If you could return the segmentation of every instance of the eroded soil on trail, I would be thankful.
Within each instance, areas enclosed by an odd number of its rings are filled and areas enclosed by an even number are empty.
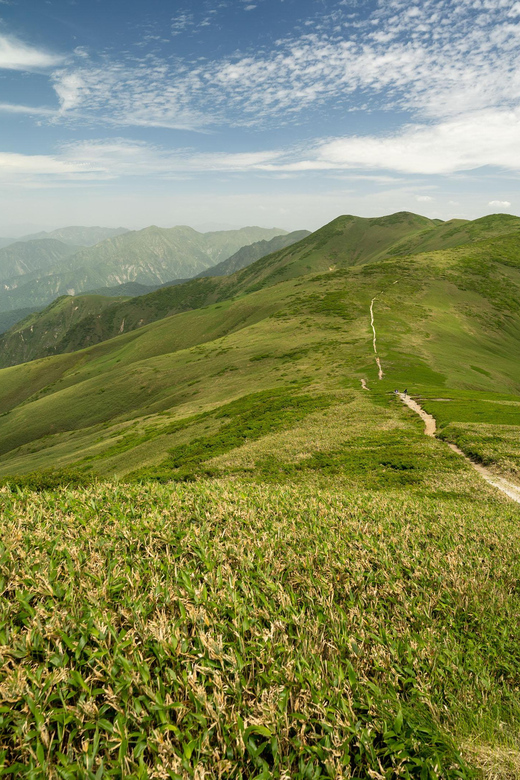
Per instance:
[[[495,474],[483,465],[470,459],[458,446],[450,442],[446,442],[450,449],[465,459],[479,474],[483,478],[490,484],[500,490],[513,500],[520,503],[520,487],[512,483],[500,476]],[[403,393],[399,394],[402,401],[411,409],[421,417],[425,424],[425,434],[429,436],[435,437],[436,427],[436,422],[434,417],[426,412],[416,401]]]

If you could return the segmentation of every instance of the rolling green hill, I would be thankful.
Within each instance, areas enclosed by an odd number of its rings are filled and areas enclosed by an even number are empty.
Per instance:
[[[229,277],[199,279],[138,298],[108,303],[99,296],[99,312],[84,318],[79,308],[66,330],[68,345],[60,344],[44,321],[55,323],[57,312],[66,320],[77,299],[64,299],[46,313],[34,343],[44,337],[46,350],[69,348],[106,335],[115,337],[82,350],[2,370],[0,434],[2,453],[1,469],[41,467],[57,461],[54,445],[66,441],[64,463],[82,459],[91,435],[96,439],[95,453],[106,445],[98,426],[115,426],[111,435],[127,428],[142,431],[138,420],[144,416],[158,420],[150,452],[156,460],[161,427],[171,414],[189,417],[193,410],[205,409],[243,393],[314,380],[332,390],[343,375],[353,387],[362,376],[373,377],[376,367],[371,354],[367,321],[369,301],[383,291],[378,313],[382,358],[388,370],[388,384],[411,384],[515,393],[519,390],[520,372],[515,356],[520,323],[518,286],[520,270],[518,233],[464,245],[457,248],[350,265],[352,247],[325,273],[313,273],[280,281],[284,261],[291,277],[296,263],[311,250],[318,269],[329,261],[318,257],[318,244],[328,259],[331,251],[324,239],[328,235],[337,247],[337,222],[288,249],[280,251]],[[19,445],[37,441],[52,434],[34,458],[25,452],[13,454]],[[137,447],[134,462],[124,450],[124,471],[146,462],[146,448]],[[120,460],[95,456],[96,467],[109,472]],[[17,330],[22,338],[33,325],[28,322]],[[164,433],[164,453],[175,439]],[[9,339],[4,336],[1,353],[9,353]],[[379,387],[387,388],[386,377]]]
[[[312,234],[224,278],[209,277],[204,273],[182,284],[166,285],[150,293],[127,300],[111,302],[109,306],[89,312],[87,304],[80,305],[85,318],[70,323],[70,330],[57,311],[52,308],[41,315],[45,320],[45,328],[52,328],[57,335],[52,344],[40,342],[40,329],[34,330],[35,318],[5,334],[0,341],[0,366],[14,365],[27,359],[66,352],[109,339],[123,332],[128,332],[168,316],[215,303],[315,271],[331,271],[398,255],[396,250],[409,255],[412,246],[435,246],[434,235],[440,248],[449,242],[453,247],[469,245],[493,236],[498,240],[500,236],[520,227],[520,219],[506,215],[495,215],[468,223],[461,221],[438,224],[419,216],[407,213],[399,213],[387,217],[372,219],[341,217]],[[243,262],[250,251],[257,252],[265,245],[261,242],[239,251],[239,263]],[[228,261],[224,261],[219,268],[229,270]],[[273,240],[286,241],[288,235]]]
[[[63,333],[68,335],[69,349],[85,347],[100,340],[96,331],[96,325],[102,312],[113,303],[123,299],[97,295],[75,297],[65,296],[57,299],[42,312],[30,312],[22,319],[18,319],[5,338],[3,344],[10,354],[15,354],[21,358],[21,363],[35,358],[62,351]],[[92,329],[91,337],[86,326],[81,329],[82,336],[81,341],[74,346],[74,336],[78,323],[82,322],[88,315],[89,324]]]
[[[520,507],[481,478],[471,464],[446,445],[453,441],[475,459],[520,484],[520,232],[518,224],[501,217],[456,226],[459,238],[446,235],[455,227],[404,214],[373,220],[342,217],[300,242],[227,277],[197,279],[132,300],[100,303],[96,322],[124,331],[89,347],[0,370],[0,461],[3,541],[0,649],[6,659],[8,701],[0,718],[1,769],[17,776],[122,776],[354,778],[453,780],[512,780],[520,767],[520,659],[519,610]],[[422,422],[392,391],[404,388],[438,419],[439,437],[425,437]],[[54,303],[69,335],[86,324],[72,297]],[[406,236],[425,251],[393,253]],[[424,232],[439,229],[439,248]]]
[[[184,283],[177,293],[171,289],[176,283],[163,285],[169,292],[158,291],[154,297],[141,297],[155,288],[130,282],[113,288],[105,288],[87,295],[70,298],[67,307],[80,313],[73,318],[64,316],[64,302],[57,306],[50,304],[41,314],[16,323],[0,342],[0,368],[51,354],[57,354],[74,350],[99,342],[125,331],[129,331],[170,314],[198,306],[202,296],[211,296],[213,290],[213,300],[228,296],[227,285],[219,293],[219,286],[212,281],[208,284],[196,284],[186,287]],[[256,255],[264,256],[271,246],[290,246],[310,234],[306,231],[300,231],[245,247],[226,261],[214,266],[219,276],[229,272],[236,266],[242,267],[252,264]],[[131,293],[140,299],[133,305],[125,306]],[[101,307],[98,299],[101,294],[107,296],[107,305]],[[108,293],[113,291],[113,295],[109,300]],[[205,273],[196,278],[205,278]],[[187,293],[192,288],[193,294]]]
[[[427,251],[433,251],[441,249],[447,249],[487,238],[493,238],[520,229],[520,218],[509,214],[493,214],[471,221],[456,219],[445,222],[417,234],[412,238],[407,238],[395,245],[389,254],[395,255],[402,254],[410,254]]]
[[[12,277],[5,281],[5,289],[0,290],[0,311],[12,310],[27,307],[42,307],[61,295],[73,295],[85,291],[132,282],[142,284],[159,285],[179,277],[188,278],[224,260],[246,244],[285,233],[282,229],[268,229],[249,227],[238,230],[201,234],[191,228],[182,226],[169,229],[163,229],[153,226],[143,230],[128,232],[105,240],[95,246],[82,249],[63,260],[49,265],[43,274],[37,270],[22,276]],[[41,247],[49,243],[46,238]],[[10,247],[0,251],[9,252]]]

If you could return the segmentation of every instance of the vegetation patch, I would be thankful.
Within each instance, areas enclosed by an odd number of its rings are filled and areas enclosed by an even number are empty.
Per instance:
[[[189,480],[201,475],[213,473],[211,468],[202,464],[215,457],[268,434],[289,427],[311,413],[327,408],[334,400],[331,396],[304,394],[282,388],[251,394],[223,406],[211,415],[218,421],[223,421],[220,429],[215,433],[194,439],[189,443],[180,445],[170,450],[169,457],[157,467],[151,467],[135,472],[130,476],[134,479],[156,479],[161,481],[176,480]]]
[[[15,493],[21,490],[33,491],[38,492],[55,490],[59,488],[84,487],[91,484],[94,480],[93,476],[74,468],[61,468],[57,469],[51,469],[19,475],[12,475],[0,478],[0,488],[5,487]]]

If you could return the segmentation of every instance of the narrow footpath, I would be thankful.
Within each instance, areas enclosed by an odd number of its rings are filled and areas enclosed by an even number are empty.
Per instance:
[[[520,487],[495,474],[481,464],[473,461],[458,447],[450,442],[445,442],[450,449],[465,459],[479,474],[484,479],[491,485],[499,490],[516,502],[520,504]],[[428,413],[413,399],[401,392],[399,396],[404,404],[421,417],[425,424],[425,434],[436,439],[436,421],[434,417]],[[373,335],[373,346],[376,362],[378,366],[380,381],[383,377],[383,373],[380,360],[377,354],[377,340],[373,308],[376,297],[371,300],[370,308],[371,324]],[[362,389],[369,390],[365,380],[361,379]]]
[[[383,377],[383,372],[381,364],[380,359],[377,353],[377,341],[375,325],[373,308],[376,297],[374,297],[371,302],[370,306],[371,324],[372,329],[373,333],[373,348],[375,356],[375,360],[378,367],[378,377],[380,381]]]
[[[456,445],[449,442],[445,442],[450,449],[465,459],[479,474],[483,478],[490,484],[500,490],[513,500],[520,504],[520,487],[516,486],[500,476],[496,475],[483,465],[472,460]],[[425,423],[425,434],[435,438],[436,426],[436,422],[434,417],[426,412],[418,403],[407,395],[400,393],[399,395],[401,399],[405,404],[422,418]]]

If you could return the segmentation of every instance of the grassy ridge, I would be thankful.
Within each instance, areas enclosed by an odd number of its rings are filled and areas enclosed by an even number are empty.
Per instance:
[[[3,662],[0,729],[4,772],[31,778],[158,777],[289,777],[473,778],[469,764],[493,759],[504,773],[518,748],[519,702],[518,567],[518,510],[491,498],[486,488],[465,472],[456,498],[387,492],[378,494],[207,481],[191,486],[104,486],[42,494],[4,492],[0,650]]]
[[[507,219],[443,226],[410,214],[363,222],[349,217],[223,281],[209,280],[129,304],[154,311],[154,305],[194,307],[86,349],[4,369],[0,386],[0,523],[0,774],[26,778],[233,778],[421,780],[515,780],[520,774],[519,508],[487,484],[441,440],[424,437],[422,421],[392,393],[407,386],[438,419],[441,437],[460,440],[464,450],[517,473],[520,399],[520,263],[517,234],[476,240],[511,227]],[[423,250],[419,255],[388,254],[404,231]],[[384,378],[378,381],[368,311],[372,301]],[[433,251],[428,243],[438,228],[447,247]]]
[[[158,437],[153,446],[146,446],[146,428],[169,425],[255,392],[307,382],[315,393],[336,393],[346,385],[359,388],[360,377],[378,382],[372,351],[369,306],[374,293],[379,352],[386,375],[379,388],[390,393],[396,386],[420,393],[441,396],[450,388],[474,388],[474,397],[497,388],[516,395],[520,387],[520,370],[515,357],[520,336],[520,312],[514,301],[520,301],[520,273],[510,253],[507,266],[484,257],[488,278],[478,275],[487,243],[482,246],[390,259],[288,281],[164,319],[85,350],[4,369],[0,391],[0,431],[1,439],[0,474],[71,464],[93,455],[92,468],[106,472],[117,463],[117,473],[160,462],[178,442]],[[98,459],[99,453],[113,447],[113,437],[129,434],[132,425],[136,452],[122,460]]]

